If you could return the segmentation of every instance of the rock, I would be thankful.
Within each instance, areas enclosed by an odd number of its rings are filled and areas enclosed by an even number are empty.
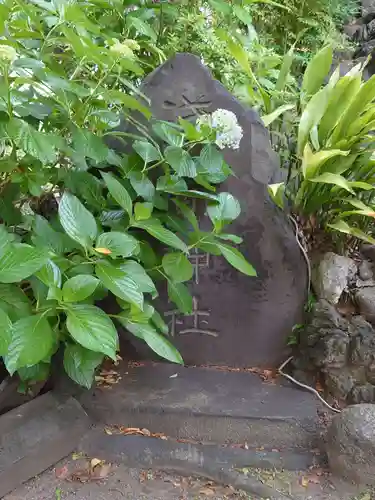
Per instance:
[[[373,279],[374,275],[373,274],[373,269],[371,263],[368,261],[362,261],[358,268],[359,275],[361,279],[361,280],[366,281]]]
[[[341,414],[335,416],[327,433],[326,449],[330,468],[333,473],[341,478],[355,482],[358,486],[375,485],[375,405],[367,404],[354,405],[343,410]]]
[[[348,402],[352,404],[369,403],[375,403],[375,386],[369,383],[362,385],[353,387],[348,399]]]
[[[362,16],[366,16],[370,14],[374,14],[375,12],[375,0],[361,0],[362,12]]]
[[[366,287],[360,289],[356,291],[355,295],[355,299],[358,305],[361,315],[368,321],[375,326],[375,288],[371,287]]]
[[[337,304],[343,292],[347,287],[350,279],[356,274],[357,268],[355,262],[350,258],[338,255],[331,252],[327,252],[317,266],[313,267],[312,279],[312,283],[315,291],[320,299],[324,299],[333,304]]]
[[[361,245],[360,250],[361,254],[367,259],[373,262],[375,262],[375,245],[365,243]]]
[[[296,369],[294,373],[300,379],[301,369],[307,372],[305,379],[309,377],[321,381],[328,394],[335,399],[348,403],[375,402],[375,332],[370,323],[360,316],[355,316],[351,318],[344,318],[337,312],[336,308],[324,300],[320,300],[314,306],[307,324],[300,332],[300,343],[293,364]]]
[[[224,157],[235,173],[220,186],[220,190],[232,193],[239,201],[242,210],[239,218],[230,225],[228,231],[242,236],[244,242],[238,247],[257,270],[257,277],[250,278],[237,271],[220,256],[208,255],[202,251],[193,253],[189,257],[194,267],[194,278],[187,284],[194,299],[192,313],[187,315],[180,314],[169,301],[164,289],[160,289],[159,309],[169,323],[173,335],[172,340],[181,353],[186,365],[211,364],[233,366],[278,366],[284,358],[286,340],[295,324],[301,322],[307,293],[307,265],[295,239],[295,231],[285,214],[274,205],[268,194],[268,184],[278,177],[280,170],[278,159],[271,147],[269,134],[256,112],[244,106],[219,83],[213,79],[209,71],[201,62],[199,58],[190,54],[178,54],[148,76],[141,87],[142,92],[150,99],[153,116],[164,121],[176,122],[179,117],[194,121],[199,114],[212,112],[220,108],[229,110],[235,113],[243,130],[243,136],[239,150],[223,149]],[[213,226],[205,214],[204,205],[196,203],[201,229],[205,230]],[[144,344],[136,349],[142,349],[142,356],[151,359],[153,355]]]

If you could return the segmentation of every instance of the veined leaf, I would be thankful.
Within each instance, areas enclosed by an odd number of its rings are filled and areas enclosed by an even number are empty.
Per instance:
[[[48,262],[48,252],[42,248],[37,248],[24,244],[18,244],[10,246],[0,257],[0,282],[5,283],[13,283],[21,281],[25,279],[36,272]]]
[[[173,233],[167,229],[156,219],[150,219],[146,221],[138,221],[132,225],[136,227],[144,230],[154,237],[167,245],[180,250],[187,253],[187,247],[185,243]]]
[[[192,278],[193,274],[193,267],[191,263],[187,257],[184,253],[175,252],[173,253],[169,253],[163,256],[162,263],[164,270],[169,277],[176,283],[188,281]]]
[[[188,289],[184,284],[180,283],[175,283],[172,281],[168,281],[168,295],[171,301],[173,301],[181,312],[184,314],[189,314],[192,312],[193,304],[193,300],[191,295]]]
[[[137,202],[134,207],[134,211],[135,219],[138,220],[145,220],[149,219],[152,215],[153,210],[153,206],[152,203],[144,202],[146,203]]]
[[[138,195],[147,201],[152,202],[155,194],[155,186],[147,176],[146,174],[139,172],[129,172],[128,177],[131,185]]]
[[[175,170],[177,174],[183,177],[190,177],[194,178],[197,174],[196,166],[193,159],[188,152],[181,148],[176,146],[168,146],[164,152],[165,158],[168,164]]]
[[[11,341],[12,335],[11,336],[12,323],[10,319],[4,310],[0,307],[0,356],[4,357],[7,355],[9,346]]]
[[[49,139],[48,134],[40,132],[27,122],[17,118],[12,118],[7,125],[7,131],[10,138],[14,141],[18,148],[24,151],[40,161],[44,164],[52,163],[56,160],[56,155],[53,144]]]
[[[96,264],[96,274],[105,287],[109,290],[116,296],[130,303],[135,305],[141,309],[143,309],[143,294],[139,289],[137,284],[129,272],[127,272],[120,268],[114,266],[107,262],[103,261]]]
[[[11,284],[0,283],[0,306],[4,311],[10,317],[11,321],[15,321],[23,317],[31,315],[32,311],[31,307],[31,303],[29,299],[22,289],[15,285]]]
[[[6,356],[4,359],[7,369],[11,375],[18,369],[27,366],[33,365],[44,359],[50,354],[57,339],[50,326],[45,316],[40,314],[23,318],[14,323],[11,330],[11,339]]]
[[[216,242],[216,246],[220,249],[220,251],[226,260],[235,268],[244,274],[253,277],[258,275],[255,270],[251,264],[247,262],[247,261],[244,257],[237,249],[225,244],[220,242]]]
[[[216,229],[220,230],[224,225],[229,223],[236,219],[241,213],[241,208],[238,200],[229,193],[221,192],[217,198],[219,203],[211,204],[207,205],[207,212]]]
[[[155,328],[148,323],[138,323],[130,320],[125,313],[120,313],[118,319],[127,330],[137,337],[145,341],[153,351],[161,357],[176,364],[183,364],[183,360],[177,349],[173,346],[169,340],[155,330]]]
[[[116,352],[118,348],[118,337],[117,332],[111,320],[102,310],[95,306],[83,304],[70,304],[66,309],[67,318],[66,325],[71,336],[82,346],[92,351],[102,353],[116,361]]]
[[[119,265],[119,269],[127,274],[137,285],[138,291],[145,293],[149,293],[156,294],[156,289],[155,285],[150,277],[142,266],[142,265],[137,262],[133,260],[128,259]]]
[[[94,217],[74,195],[65,192],[59,204],[59,217],[61,225],[70,237],[85,247],[92,246],[92,243],[97,234],[97,225]]]
[[[133,144],[133,148],[144,161],[146,165],[147,164],[154,161],[158,161],[161,159],[161,155],[154,145],[146,141],[135,140]]]
[[[104,357],[102,353],[95,352],[78,345],[69,344],[65,347],[64,356],[64,368],[69,377],[78,384],[88,389],[92,386],[94,379],[95,371],[102,362]]]
[[[96,243],[96,247],[110,250],[109,255],[114,258],[121,256],[125,258],[139,253],[140,249],[138,240],[128,233],[124,233],[112,231],[111,232],[103,233],[98,237]]]
[[[87,275],[77,275],[67,280],[64,285],[62,289],[63,299],[66,302],[79,302],[84,300],[93,294],[100,282],[98,279],[93,276]]]
[[[121,184],[119,180],[117,179],[111,174],[104,172],[100,172],[104,180],[111,195],[114,199],[121,207],[125,209],[127,213],[131,216],[132,214],[132,200],[125,187]]]

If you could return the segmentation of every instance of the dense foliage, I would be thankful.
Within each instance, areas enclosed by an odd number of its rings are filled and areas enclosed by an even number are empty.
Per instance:
[[[87,387],[91,385],[95,370],[105,355],[115,360],[119,342],[113,320],[144,341],[159,355],[173,362],[182,363],[182,358],[168,339],[168,327],[152,305],[157,294],[156,281],[167,281],[169,298],[183,314],[192,310],[192,299],[184,282],[191,279],[193,272],[188,253],[197,248],[223,257],[241,272],[253,277],[256,272],[233,245],[241,242],[240,237],[224,233],[224,226],[240,215],[239,203],[228,193],[215,194],[216,188],[231,172],[217,146],[237,147],[242,135],[234,117],[223,111],[201,120],[199,128],[182,120],[178,126],[152,120],[147,106],[141,103],[136,84],[152,58],[142,57],[155,51],[156,33],[146,17],[153,9],[126,10],[122,1],[93,0],[89,2],[7,0],[1,4],[0,80],[0,219],[0,354],[10,374],[17,373],[23,381],[46,379],[52,358],[59,349],[63,351],[65,370],[75,382]],[[213,225],[210,232],[201,231],[195,214],[187,201],[191,198],[203,199]],[[117,298],[119,314],[108,315],[95,304],[109,294]],[[127,120],[132,126],[132,132],[115,132],[126,110],[138,110],[144,124],[128,114]],[[109,147],[111,137],[116,139],[116,150]]]

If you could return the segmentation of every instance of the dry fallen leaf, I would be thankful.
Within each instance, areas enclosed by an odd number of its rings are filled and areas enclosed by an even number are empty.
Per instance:
[[[111,469],[111,464],[103,463],[102,464],[95,467],[92,474],[92,479],[102,479],[106,478],[109,474]]]
[[[103,462],[103,461],[97,458],[92,458],[94,459],[91,459],[90,465],[92,469],[93,469],[97,466],[102,464]]]
[[[306,488],[308,486],[309,482],[309,481],[306,477],[302,476],[300,481],[301,485]]]
[[[66,465],[60,468],[55,469],[55,474],[56,478],[61,479],[65,479],[67,478],[69,474],[69,470],[67,466]]]
[[[205,495],[211,497],[215,495],[215,491],[212,488],[208,487],[203,487],[205,488],[201,488],[199,492],[201,496],[202,495]]]

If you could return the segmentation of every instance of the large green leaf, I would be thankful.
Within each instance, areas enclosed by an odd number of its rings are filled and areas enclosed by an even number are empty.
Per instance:
[[[295,105],[291,104],[287,104],[279,107],[268,115],[264,115],[261,117],[264,124],[267,127],[271,124],[278,118],[287,111],[288,111],[295,108]]]
[[[131,185],[137,194],[147,201],[153,201],[155,193],[155,186],[147,176],[147,175],[141,172],[129,172],[128,177]]]
[[[72,250],[76,245],[73,240],[64,233],[55,231],[47,220],[43,217],[36,214],[33,223],[33,232],[31,237],[33,244],[40,247],[43,246],[50,249],[56,253],[61,254]]]
[[[45,316],[39,314],[23,318],[14,323],[11,330],[11,339],[6,357],[4,359],[7,370],[12,374],[19,368],[36,364],[50,355],[57,339],[48,322]]]
[[[375,239],[369,235],[368,235],[358,228],[351,226],[343,220],[338,220],[332,223],[327,226],[335,230],[343,233],[348,234],[373,245],[375,244]]]
[[[282,64],[280,69],[278,78],[276,83],[275,90],[280,92],[284,90],[287,84],[288,80],[291,70],[294,58],[294,47],[293,45],[285,55],[284,55]]]
[[[11,341],[12,335],[11,336],[12,323],[5,311],[0,307],[0,356],[4,356],[7,354],[9,345]]]
[[[61,271],[58,265],[50,259],[49,259],[45,265],[41,269],[35,273],[36,277],[49,287],[54,286],[59,288],[61,285]]]
[[[366,110],[368,105],[372,102],[375,97],[375,74],[369,80],[362,85],[341,117],[331,137],[331,142],[333,146],[341,139],[345,139],[349,128]]]
[[[63,299],[66,302],[79,302],[84,300],[92,295],[100,282],[96,277],[85,274],[81,274],[73,277],[67,280],[64,285],[62,289]]]
[[[138,220],[146,220],[150,218],[152,214],[153,210],[153,204],[148,202],[140,203],[142,202],[137,202],[134,207],[134,211],[135,219]]]
[[[328,74],[332,64],[333,50],[331,46],[326,46],[317,53],[312,59],[308,65],[304,75],[302,86],[302,91],[303,95],[307,96],[311,96],[318,92]]]
[[[351,193],[352,194],[354,194],[354,192],[348,181],[343,176],[326,172],[321,175],[314,178],[309,179],[310,182],[327,184],[331,184],[341,188]]]
[[[161,224],[159,220],[155,219],[150,219],[146,221],[137,221],[134,226],[144,230],[154,237],[167,245],[180,250],[187,253],[187,247],[185,243],[173,233],[167,229]]]
[[[331,93],[328,105],[326,110],[319,125],[319,139],[323,144],[327,139],[359,90],[361,85],[361,76],[360,74],[353,77],[347,75],[340,79]]]
[[[48,262],[48,252],[42,248],[38,248],[25,244],[18,244],[10,246],[0,257],[0,282],[5,283],[13,283],[21,281],[25,279],[36,272]]]
[[[218,203],[210,203],[207,207],[207,212],[211,220],[217,229],[221,229],[224,225],[229,223],[236,219],[241,213],[241,209],[239,201],[229,193],[223,192],[217,196]]]
[[[179,310],[184,314],[188,314],[192,312],[193,304],[192,297],[188,289],[185,285],[181,283],[176,283],[168,280],[168,295],[170,300],[175,303]]]
[[[302,172],[305,179],[309,179],[315,176],[320,172],[320,168],[330,159],[337,156],[348,156],[350,151],[344,151],[332,149],[333,150],[324,150],[313,153],[309,145],[306,143],[302,164]]]
[[[119,180],[115,178],[112,174],[101,172],[101,174],[106,184],[111,195],[114,199],[121,207],[125,209],[127,213],[131,216],[132,214],[132,200],[125,187],[121,184]]]
[[[105,261],[101,261],[96,266],[96,274],[106,288],[112,292],[116,296],[130,303],[135,305],[141,309],[143,309],[143,294],[129,272],[117,267],[116,267]]]
[[[56,155],[53,143],[46,133],[40,132],[27,122],[13,117],[8,123],[7,128],[7,132],[18,148],[39,160],[45,164],[52,163],[56,160]]]
[[[176,146],[168,146],[164,152],[165,158],[167,162],[173,169],[177,174],[183,177],[189,177],[194,178],[197,174],[196,166],[193,159],[188,152],[181,148]]]
[[[108,155],[109,150],[100,137],[94,134],[90,131],[86,129],[80,128],[75,128],[72,133],[73,144],[75,152],[76,152],[81,156],[90,158],[94,160],[99,163],[105,161]]]
[[[0,283],[0,307],[5,311],[12,321],[15,321],[23,317],[30,315],[32,311],[31,307],[31,303],[29,299],[25,293],[17,286],[12,284],[8,284]]]
[[[161,334],[156,331],[149,323],[138,323],[130,320],[125,313],[120,313],[120,314],[118,319],[125,328],[134,335],[141,339],[143,339],[152,350],[161,357],[176,364],[183,364],[183,360],[180,354],[170,341]]]
[[[145,141],[136,140],[133,144],[133,148],[144,161],[146,165],[151,162],[158,161],[161,159],[161,154],[155,146],[149,142]]]
[[[313,96],[305,108],[300,119],[298,134],[298,152],[299,156],[302,156],[311,131],[314,127],[318,125],[326,110],[329,98],[329,88],[325,87]]]
[[[88,389],[92,386],[94,379],[95,371],[102,362],[103,360],[103,354],[89,350],[79,345],[68,344],[65,348],[64,355],[64,368],[69,377],[78,384]]]
[[[156,293],[156,289],[155,285],[141,264],[133,260],[126,260],[119,265],[119,269],[127,274],[137,285],[139,291],[145,293]]]
[[[192,278],[193,274],[193,267],[191,263],[185,254],[181,252],[176,252],[172,253],[169,253],[163,256],[162,263],[164,270],[169,277],[176,283],[188,281]]]
[[[116,352],[118,348],[118,337],[117,332],[111,320],[102,310],[95,306],[91,305],[75,304],[71,304],[65,308],[67,317],[66,325],[71,336],[81,345],[86,348],[95,352],[103,353],[112,359],[116,361]]]
[[[50,363],[40,362],[34,365],[22,367],[17,370],[17,373],[21,380],[25,382],[30,382],[46,381],[50,374]]]
[[[102,249],[106,249],[110,251],[110,256],[115,258],[119,256],[125,257],[125,258],[139,253],[140,249],[138,240],[131,235],[127,233],[123,233],[112,231],[113,232],[102,233],[98,238],[96,242],[96,247]]]
[[[74,195],[65,192],[59,204],[59,217],[61,224],[68,235],[73,239],[85,247],[91,246],[97,234],[97,225],[94,217]]]
[[[247,262],[247,261],[244,257],[237,249],[225,244],[220,242],[215,243],[224,257],[233,267],[237,269],[244,274],[253,277],[258,275],[255,270],[251,264]]]

